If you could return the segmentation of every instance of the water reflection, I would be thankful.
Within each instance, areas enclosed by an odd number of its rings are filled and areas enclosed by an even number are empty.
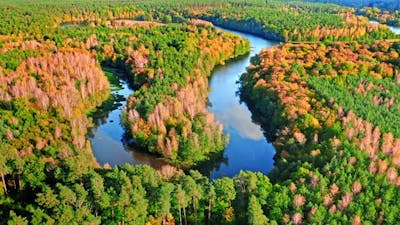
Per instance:
[[[230,141],[226,148],[223,152],[213,155],[210,160],[198,166],[199,170],[212,178],[217,178],[221,176],[233,176],[242,170],[249,170],[267,173],[272,169],[274,161],[273,159],[275,152],[274,147],[265,139],[260,126],[252,122],[250,112],[245,104],[240,104],[239,98],[236,94],[238,87],[237,81],[250,62],[250,57],[259,52],[262,48],[272,46],[277,44],[276,42],[268,41],[258,37],[238,32],[232,32],[242,36],[248,39],[252,46],[252,50],[249,55],[233,62],[228,63],[215,69],[210,82],[211,91],[209,95],[209,100],[212,105],[209,110],[215,114],[217,120],[221,121],[224,125],[224,132],[230,136]],[[134,149],[128,145],[128,141],[124,138],[125,132],[121,122],[120,116],[127,99],[133,91],[129,87],[127,83],[121,79],[120,84],[121,89],[113,91],[113,95],[119,95],[118,105],[103,115],[96,119],[96,127],[92,129],[92,133],[90,140],[92,144],[92,148],[98,162],[103,166],[106,162],[112,166],[121,165],[125,163],[136,164],[148,164],[155,168],[162,174],[170,174],[176,172],[175,168],[164,161],[154,156],[138,150]],[[112,71],[117,74],[119,71]]]
[[[396,34],[400,34],[400,28],[399,27],[387,26]]]
[[[216,117],[216,119],[226,125],[226,130],[235,130],[241,137],[257,141],[265,138],[261,129],[260,126],[252,122],[251,117],[245,107],[237,104],[233,104],[228,108],[224,109],[220,111]]]
[[[239,98],[236,94],[239,87],[237,82],[242,73],[245,72],[246,68],[250,63],[250,58],[261,51],[262,48],[269,47],[279,43],[270,41],[251,35],[239,32],[222,29],[242,36],[250,41],[252,48],[250,54],[238,60],[226,64],[215,69],[210,82],[211,91],[209,95],[209,100],[211,103],[209,110],[215,114],[217,120],[223,123],[225,133],[230,136],[230,141],[221,157],[211,160],[213,164],[208,164],[206,168],[199,167],[201,171],[212,178],[217,178],[221,176],[233,176],[242,170],[249,170],[267,173],[272,169],[274,161],[273,158],[275,151],[273,145],[267,142],[260,126],[252,121],[250,112],[245,104],[241,104]]]
[[[385,26],[388,26],[391,31],[396,34],[400,34],[400,27],[396,27],[388,25]],[[374,20],[370,20],[370,23],[373,24],[380,24],[378,21]]]
[[[100,165],[109,164],[110,166],[121,165],[126,163],[135,164],[147,164],[157,169],[160,169],[171,166],[169,164],[153,155],[137,150],[130,146],[120,117],[124,106],[126,105],[126,100],[133,91],[129,86],[128,83],[121,78],[118,86],[116,90],[112,91],[112,93],[117,100],[114,102],[112,107],[105,113],[101,113],[99,110],[94,117],[94,121],[95,127],[91,129],[89,136],[92,146],[93,152],[97,160]],[[121,76],[121,71],[113,70],[116,75]],[[109,67],[108,70],[112,70]]]

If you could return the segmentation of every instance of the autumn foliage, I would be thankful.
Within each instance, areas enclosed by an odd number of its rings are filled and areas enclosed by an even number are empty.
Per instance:
[[[142,45],[137,50],[127,49],[128,58],[125,62],[131,70],[134,85],[138,86],[139,91],[129,98],[125,114],[126,122],[137,144],[151,152],[160,154],[173,162],[187,167],[207,158],[210,153],[219,151],[223,149],[227,140],[222,131],[222,124],[216,122],[213,115],[207,111],[208,77],[213,67],[236,55],[243,54],[246,50],[247,43],[235,38],[231,41],[225,43],[224,39],[226,34],[209,30],[203,30],[201,38],[190,43],[188,49],[196,58],[192,59],[193,63],[186,60],[184,68],[175,68],[176,72],[171,70],[173,63],[167,66],[158,68],[149,68],[150,53],[151,49],[147,49]],[[195,32],[200,32],[194,27],[190,27]],[[163,54],[160,50],[157,55],[162,56]],[[207,34],[213,38],[206,38]]]
[[[41,56],[28,58],[18,66],[15,71],[9,71],[5,74],[0,74],[0,99],[6,112],[16,110],[20,107],[25,107],[25,110],[37,111],[37,116],[30,122],[28,116],[16,111],[13,116],[7,117],[8,113],[3,114],[3,118],[10,128],[5,128],[7,141],[18,149],[20,156],[25,157],[36,150],[40,150],[57,143],[61,140],[70,141],[78,149],[85,149],[80,153],[91,157],[90,148],[86,140],[87,130],[91,123],[85,115],[91,110],[102,102],[108,96],[109,84],[97,62],[87,52],[75,49],[67,49],[52,53],[45,53]],[[65,152],[59,155],[51,155],[51,157],[62,158],[76,154],[72,152]],[[22,127],[18,132],[16,127],[27,125],[31,123],[29,131]],[[66,146],[62,148],[68,151],[73,151]],[[43,129],[35,130],[38,125]],[[16,106],[15,102],[19,102]]]
[[[263,50],[260,55],[254,58],[246,73],[241,78],[241,98],[249,105],[256,118],[268,132],[267,136],[274,142],[278,152],[279,158],[271,175],[273,179],[280,180],[291,179],[290,189],[293,207],[297,212],[291,216],[286,214],[282,220],[300,224],[304,219],[306,214],[311,221],[316,218],[316,210],[322,209],[334,214],[352,215],[352,224],[359,224],[366,220],[371,220],[370,216],[356,214],[353,210],[366,202],[358,198],[369,193],[370,200],[381,204],[380,193],[371,190],[368,186],[374,184],[382,190],[389,187],[397,192],[400,183],[398,177],[398,158],[397,150],[400,143],[398,129],[398,94],[398,61],[398,44],[388,41],[378,41],[370,45],[354,42],[339,42],[328,44],[287,44]],[[305,201],[317,196],[319,206],[307,207]],[[385,210],[379,207],[382,212],[375,215],[374,220],[391,220],[383,214]],[[300,191],[301,187],[313,189],[318,195]]]
[[[357,16],[351,10],[329,4],[301,3],[293,1],[236,0],[224,1],[209,0],[98,1],[79,0],[71,2],[34,1],[25,3],[6,1],[0,3],[0,222],[10,224],[247,224],[394,224],[400,222],[399,212],[400,180],[398,174],[400,163],[400,104],[399,43],[385,39],[395,37],[386,27],[369,24],[365,18]],[[86,133],[91,124],[89,115],[109,96],[109,84],[99,65],[125,70],[127,79],[134,89],[122,116],[128,132],[139,147],[157,154],[182,167],[190,167],[222,149],[226,143],[221,126],[207,110],[208,77],[215,66],[249,51],[249,44],[244,39],[218,30],[200,18],[213,19],[221,25],[267,35],[276,40],[290,40],[294,42],[263,50],[259,56],[253,58],[247,72],[240,79],[240,95],[253,113],[253,119],[261,124],[267,137],[276,147],[275,166],[268,177],[262,173],[241,172],[232,178],[224,177],[212,180],[196,171],[177,174],[175,168],[167,166],[160,168],[162,176],[149,166],[129,165],[99,168],[96,164]],[[121,78],[108,74],[110,80]]]

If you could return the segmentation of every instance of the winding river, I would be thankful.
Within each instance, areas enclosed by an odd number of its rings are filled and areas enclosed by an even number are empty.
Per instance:
[[[219,29],[239,35],[249,40],[252,47],[249,55],[229,63],[224,66],[220,66],[215,69],[210,80],[210,84],[211,90],[209,94],[209,99],[211,103],[209,110],[215,114],[217,120],[222,122],[224,126],[224,130],[230,137],[230,141],[223,154],[223,159],[221,163],[215,165],[209,172],[210,177],[213,178],[224,176],[232,177],[242,170],[247,170],[265,173],[268,173],[273,167],[275,151],[273,145],[267,142],[259,125],[254,123],[251,118],[251,114],[246,105],[240,102],[239,96],[235,95],[239,87],[237,83],[241,74],[245,72],[247,66],[250,65],[250,58],[260,52],[262,48],[274,46],[278,44],[277,42],[269,41],[256,36],[235,31],[219,28]]]
[[[273,145],[267,142],[259,125],[253,123],[250,112],[245,104],[239,102],[239,98],[236,94],[238,87],[237,81],[246,68],[250,63],[250,58],[261,51],[262,48],[269,47],[279,43],[270,41],[245,33],[218,28],[239,35],[249,40],[252,46],[250,54],[246,56],[228,63],[215,69],[210,80],[210,87],[209,100],[211,104],[209,110],[215,114],[217,120],[223,123],[224,127],[224,132],[230,136],[230,141],[221,156],[215,157],[209,161],[204,163],[197,168],[204,174],[212,178],[217,178],[223,176],[232,177],[241,170],[247,170],[259,172],[266,174],[272,169],[274,161],[273,158],[275,151]],[[126,99],[133,91],[126,82],[121,77],[118,91],[114,89],[113,94],[122,97],[119,102],[120,106],[114,108],[100,118],[95,120],[96,126],[92,129],[90,139],[95,157],[102,166],[107,163],[112,166],[121,165],[125,163],[136,164],[148,164],[158,169],[166,166],[166,163],[152,155],[136,150],[130,147],[124,137],[125,133],[121,122],[120,115],[126,103]]]
[[[131,95],[133,91],[125,79],[124,79],[123,72],[115,69],[110,71],[119,78],[119,84],[112,84],[112,93],[116,99],[113,103],[115,105],[107,112],[102,116],[97,115],[94,120],[95,127],[91,129],[90,136],[90,140],[92,145],[92,149],[97,161],[100,165],[109,164],[110,166],[121,165],[126,163],[135,164],[148,164],[157,169],[159,169],[166,164],[163,160],[157,158],[150,154],[140,151],[138,151],[129,146],[129,142],[125,135],[125,129],[122,123],[120,116],[126,104],[126,99]]]

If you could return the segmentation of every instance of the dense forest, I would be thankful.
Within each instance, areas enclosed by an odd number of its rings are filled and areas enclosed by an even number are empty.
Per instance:
[[[160,153],[165,157],[185,167],[191,166],[197,162],[205,159],[206,153],[222,150],[226,143],[226,139],[222,133],[222,125],[215,122],[213,115],[207,112],[206,105],[208,90],[208,77],[215,65],[222,63],[226,60],[246,53],[249,48],[248,43],[236,37],[221,33],[209,28],[193,28],[199,37],[192,35],[187,36],[187,31],[183,30],[178,32],[165,31],[158,34],[158,31],[145,33],[153,37],[159,37],[153,45],[146,48],[142,45],[139,49],[126,53],[127,58],[125,62],[133,75],[132,80],[134,85],[140,87],[128,100],[128,105],[124,117],[125,121],[138,145],[147,149],[151,152]]]
[[[394,224],[400,220],[399,191],[400,179],[398,175],[400,139],[399,64],[400,47],[396,35],[383,25],[369,24],[367,17],[357,16],[354,10],[330,4],[283,1],[240,0],[116,1],[100,1],[78,0],[72,2],[5,0],[0,2],[0,181],[0,224],[144,224],[148,225],[185,224]],[[277,149],[275,167],[269,175],[256,172],[241,172],[231,178],[223,177],[212,180],[191,168],[223,150],[229,139],[223,132],[223,127],[208,110],[208,80],[214,68],[249,52],[249,42],[241,37],[216,29],[211,22],[224,27],[247,32],[282,42],[279,46],[264,50],[254,58],[239,82],[241,99],[250,107],[254,120],[262,125],[265,135]],[[148,165],[103,166],[96,163],[87,134],[93,124],[91,115],[110,99],[110,81],[120,78],[105,71],[109,67],[125,71],[126,78],[134,89],[122,114],[126,130],[136,147],[165,159],[183,170],[167,178]]]
[[[364,15],[365,16],[381,23],[398,27],[400,24],[400,12],[396,10],[397,11],[384,11],[378,8],[374,7],[366,7],[359,10],[358,11],[360,15]]]
[[[357,8],[370,7],[376,7],[385,10],[395,11],[400,9],[400,1],[398,0],[361,0],[357,1],[349,0],[303,0],[305,1],[316,2],[331,3],[344,5]]]
[[[241,79],[241,97],[250,107],[253,112],[254,119],[259,121],[268,132],[278,151],[276,165],[270,176],[272,181],[290,184],[289,188],[296,190],[297,184],[307,185],[307,191],[296,200],[303,203],[308,199],[313,199],[311,203],[302,208],[302,213],[325,213],[318,220],[330,224],[332,219],[341,223],[364,224],[386,223],[392,224],[399,219],[396,211],[399,207],[393,199],[383,197],[389,194],[396,197],[399,193],[398,165],[399,132],[397,124],[398,65],[399,44],[386,41],[378,41],[371,45],[361,44],[357,42],[324,44],[287,44],[263,51],[253,62],[248,71]],[[312,217],[306,220],[312,222]]]
[[[336,0],[305,0],[305,2],[309,1],[310,2],[321,2],[333,4],[338,4],[346,6],[355,7],[357,14],[362,15],[374,20],[378,21],[381,23],[390,25],[398,27],[400,24],[400,0],[370,0],[358,1]]]
[[[347,41],[357,39],[363,40],[370,39],[376,39],[393,38],[393,34],[386,27],[369,24],[365,18],[356,16],[351,9],[348,9],[331,4],[313,4],[289,1],[287,3],[279,1],[269,1],[265,3],[262,1],[250,1],[245,4],[233,3],[226,6],[212,8],[206,7],[199,7],[186,13],[190,16],[196,16],[211,21],[215,24],[232,29],[252,33],[272,40],[283,41]]]

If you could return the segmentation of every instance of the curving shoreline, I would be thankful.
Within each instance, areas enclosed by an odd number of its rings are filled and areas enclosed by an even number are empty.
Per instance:
[[[242,73],[250,63],[250,58],[259,52],[262,48],[278,44],[277,42],[269,41],[256,36],[224,29],[226,31],[235,33],[250,40],[252,46],[251,53],[243,57],[240,57],[228,62],[223,66],[217,66],[213,71],[209,83],[210,88],[209,97],[212,106],[208,110],[215,114],[217,120],[223,123],[225,128],[224,133],[230,135],[231,142],[226,147],[222,157],[213,157],[200,165],[198,169],[213,178],[217,178],[226,175],[232,177],[241,170],[248,170],[268,173],[273,167],[273,159],[275,152],[274,147],[266,140],[260,127],[256,124],[252,122],[252,116],[246,105],[239,102],[239,97],[234,94],[238,89],[236,82]],[[93,151],[97,159],[101,164],[108,163],[112,166],[127,163],[134,164],[148,164],[157,169],[162,168],[162,165],[170,165],[155,156],[134,149],[123,143],[123,137],[125,130],[121,122],[120,115],[122,109],[126,103],[126,99],[120,102],[122,106],[110,112],[105,120],[105,122],[93,130],[95,135],[91,139],[93,147]],[[124,81],[120,79],[122,90],[113,91],[117,94],[122,94],[125,99],[133,92]],[[119,140],[116,136],[120,136]]]
[[[230,19],[224,19],[213,17],[202,17],[204,20],[212,22],[214,25],[235,31],[242,32],[258,36],[268,40],[277,41],[285,41],[283,37],[276,33],[275,32],[267,31],[264,28],[260,23],[250,20],[242,21],[238,21]]]

